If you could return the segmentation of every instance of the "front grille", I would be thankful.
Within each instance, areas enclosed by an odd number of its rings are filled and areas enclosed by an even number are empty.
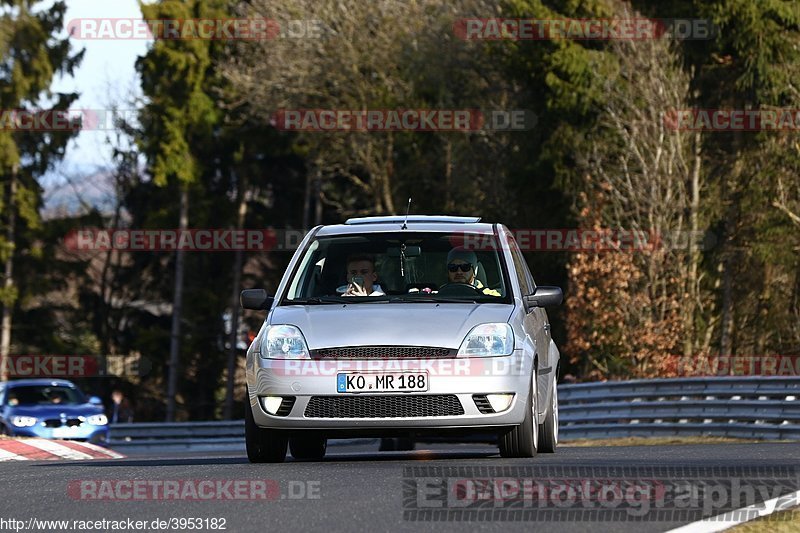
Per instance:
[[[487,395],[473,395],[473,399],[477,407],[481,414],[490,414],[495,412],[493,408],[488,400]]]
[[[61,421],[61,419],[46,419],[44,422],[45,427],[52,428],[58,428],[63,426],[74,427],[79,426],[84,422],[79,418],[72,418]]]
[[[463,408],[456,395],[374,395],[370,396],[312,396],[305,410],[304,416],[308,418],[387,418],[456,416],[465,414]]]
[[[452,350],[447,348],[437,347],[399,346],[355,346],[353,347],[343,347],[319,349],[310,351],[312,358],[319,359],[389,359],[412,358],[447,358],[456,356],[457,350]]]

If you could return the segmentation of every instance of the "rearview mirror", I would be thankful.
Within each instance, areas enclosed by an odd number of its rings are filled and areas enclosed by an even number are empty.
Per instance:
[[[88,398],[88,402],[93,405],[101,405],[103,404],[102,399],[96,396],[91,396]]]
[[[561,287],[551,286],[538,286],[532,294],[523,296],[523,300],[527,309],[534,307],[546,307],[560,305],[563,300],[563,293]]]
[[[421,255],[421,247],[417,245],[410,246],[406,246],[403,252],[406,257],[417,257]],[[401,247],[388,247],[385,254],[389,257],[400,257],[401,253]]]
[[[240,301],[242,308],[254,310],[265,310],[270,308],[274,300],[274,296],[269,296],[264,289],[244,289],[240,295]]]

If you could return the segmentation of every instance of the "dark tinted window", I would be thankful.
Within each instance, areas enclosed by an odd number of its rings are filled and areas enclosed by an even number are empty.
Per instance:
[[[85,403],[85,399],[80,391],[72,387],[56,386],[45,386],[19,386],[8,389],[6,401],[7,405],[59,405],[80,404]]]
[[[523,295],[531,294],[534,288],[531,277],[523,256],[514,238],[510,233],[506,233],[510,248],[511,255]]]

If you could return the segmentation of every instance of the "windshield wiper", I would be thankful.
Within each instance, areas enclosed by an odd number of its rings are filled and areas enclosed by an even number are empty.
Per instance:
[[[348,301],[338,296],[317,296],[315,297],[303,298],[299,299],[285,300],[285,304],[298,305],[309,305],[332,304],[346,303]]]
[[[422,302],[445,303],[477,303],[476,300],[468,298],[452,298],[432,296],[399,296],[391,298],[391,301],[408,302]]]
[[[303,299],[286,300],[286,304],[307,305],[332,304],[367,303],[389,301],[387,296],[348,297],[336,296],[317,296]]]

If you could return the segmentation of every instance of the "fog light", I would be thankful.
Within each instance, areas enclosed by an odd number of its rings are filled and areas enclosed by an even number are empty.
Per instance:
[[[283,398],[279,396],[267,396],[262,398],[262,403],[266,411],[271,414],[276,414],[280,407],[283,400]]]
[[[488,394],[487,398],[494,411],[497,413],[504,411],[509,407],[514,397],[514,394]]]

